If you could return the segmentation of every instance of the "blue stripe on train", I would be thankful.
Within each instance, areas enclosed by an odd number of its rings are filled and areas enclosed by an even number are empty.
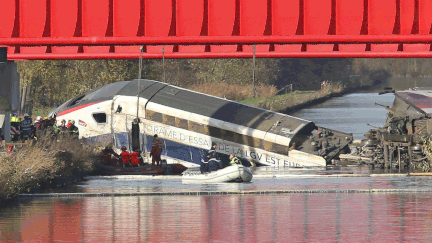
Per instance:
[[[197,164],[201,164],[202,151],[203,149],[197,147],[191,146],[186,145],[178,142],[166,139],[163,139],[166,145],[163,149],[162,155],[188,162],[191,162]],[[129,134],[127,133],[115,133],[115,142],[114,146],[118,148],[124,146],[130,151],[130,144],[127,142],[130,141]],[[88,142],[107,144],[111,142],[111,134],[101,135],[87,138]],[[153,140],[153,136],[142,134],[142,152],[151,152],[151,145]],[[219,153],[219,156],[225,166],[229,164],[229,156],[221,153]],[[241,159],[244,165],[249,165],[249,162],[247,160]],[[204,150],[205,154],[208,150]]]

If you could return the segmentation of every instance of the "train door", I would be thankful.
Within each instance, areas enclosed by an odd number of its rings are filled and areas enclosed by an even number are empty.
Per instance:
[[[131,130],[131,122],[132,122],[131,118],[126,115],[126,111],[125,107],[127,107],[127,103],[122,98],[114,97],[111,112],[111,133],[114,143],[113,145],[118,149],[124,146],[130,151],[130,144],[129,133],[127,132]]]

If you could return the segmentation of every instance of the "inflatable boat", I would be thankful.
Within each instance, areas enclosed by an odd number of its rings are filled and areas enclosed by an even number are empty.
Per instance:
[[[230,165],[230,166],[214,171],[207,173],[202,173],[199,171],[187,171],[183,172],[182,177],[182,183],[212,183],[235,182],[250,182],[253,176],[250,169],[242,165]]]

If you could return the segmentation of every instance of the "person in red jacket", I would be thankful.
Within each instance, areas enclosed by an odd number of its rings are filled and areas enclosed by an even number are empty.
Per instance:
[[[140,163],[140,157],[139,159],[141,152],[139,149],[138,151],[136,151],[132,153],[131,153],[130,157],[131,155],[131,163],[133,167],[138,167]]]
[[[156,161],[158,167],[160,165],[162,150],[163,143],[160,139],[156,133],[153,137],[154,137],[152,144],[152,149],[150,153],[150,155],[152,158],[152,166],[154,166]]]
[[[123,167],[130,167],[130,153],[128,152],[126,147],[124,145],[121,149],[122,151],[120,155],[122,160]]]

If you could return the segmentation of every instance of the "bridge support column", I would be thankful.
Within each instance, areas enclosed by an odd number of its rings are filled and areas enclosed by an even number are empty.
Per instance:
[[[7,48],[0,47],[0,52],[0,128],[2,128],[2,132],[6,141],[10,143],[10,113],[14,111],[18,111],[19,107],[20,91],[20,79],[19,74],[17,70],[17,64],[12,61],[7,61]]]

